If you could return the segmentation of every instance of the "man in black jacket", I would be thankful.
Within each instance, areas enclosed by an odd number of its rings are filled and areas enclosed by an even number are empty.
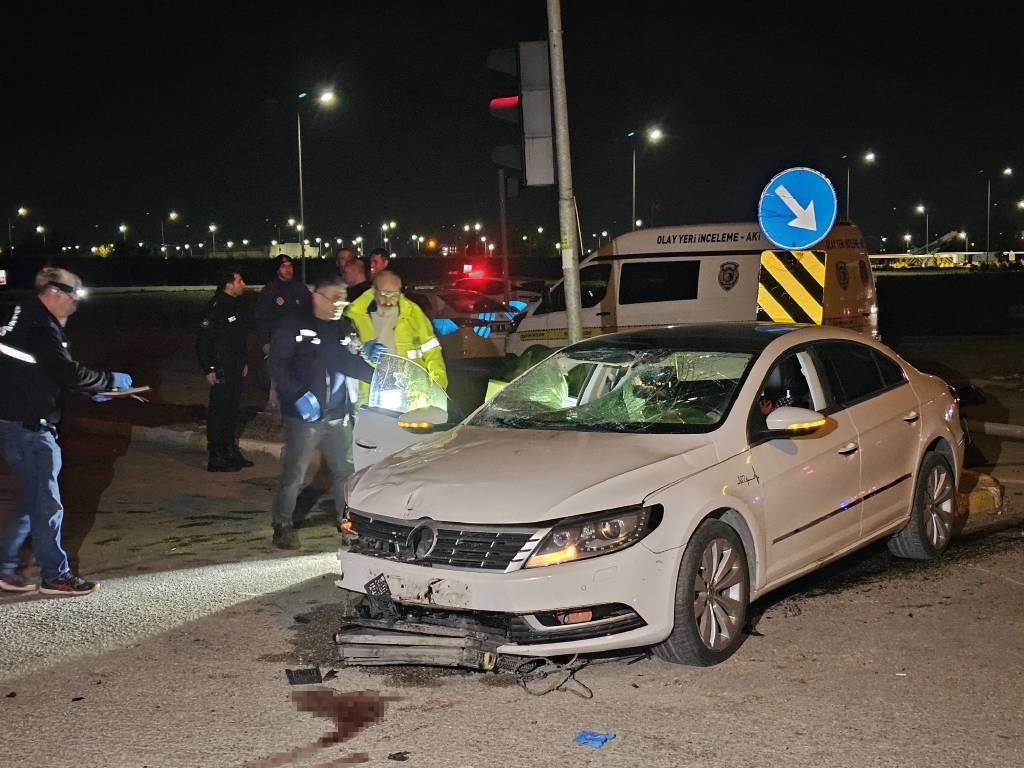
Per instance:
[[[0,590],[12,592],[27,592],[37,588],[20,573],[18,559],[21,546],[31,532],[33,550],[40,569],[41,593],[57,595],[85,595],[95,590],[97,586],[72,572],[61,542],[63,510],[58,483],[62,456],[55,435],[68,391],[92,394],[99,402],[109,398],[97,393],[132,387],[129,374],[90,370],[72,359],[63,325],[75,311],[82,289],[79,277],[64,269],[46,267],[36,275],[36,298],[17,305],[5,325],[0,326],[0,441],[6,461],[22,486],[15,510],[0,530]]]
[[[209,402],[207,414],[208,472],[230,472],[254,465],[241,454],[235,441],[236,426],[244,380],[248,373],[247,356],[248,325],[242,313],[241,298],[246,287],[240,273],[229,269],[218,272],[217,291],[209,303],[197,337],[196,348],[200,366],[210,386]]]
[[[292,314],[303,316],[308,314],[311,308],[311,295],[305,283],[294,280],[294,268],[292,260],[288,255],[280,253],[276,261],[277,266],[274,279],[265,284],[258,297],[255,310],[256,329],[264,356],[268,355],[273,332],[283,319]],[[268,399],[268,410],[278,411],[279,405],[276,390],[271,377]]]
[[[312,300],[312,310],[303,317],[294,315],[285,319],[274,333],[269,358],[271,373],[278,389],[283,416],[285,445],[282,457],[282,473],[272,506],[273,545],[281,548],[296,549],[300,545],[292,524],[297,496],[313,451],[318,447],[332,474],[334,498],[339,521],[344,512],[344,480],[352,472],[351,449],[353,410],[348,378],[370,381],[374,370],[348,345],[354,330],[349,320],[342,316],[347,288],[339,275],[331,274],[318,281]]]

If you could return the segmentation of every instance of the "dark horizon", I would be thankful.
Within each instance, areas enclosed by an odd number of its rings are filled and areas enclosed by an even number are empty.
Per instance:
[[[492,147],[510,140],[515,130],[488,115],[488,100],[503,92],[502,78],[485,68],[488,51],[547,36],[545,2],[485,7],[472,3],[279,6],[269,2],[173,5],[104,3],[48,8],[18,0],[8,7],[9,67],[2,87],[4,167],[1,199],[22,243],[44,222],[50,242],[73,237],[83,246],[119,240],[118,225],[127,223],[130,241],[158,242],[160,220],[173,208],[183,219],[166,227],[169,242],[206,240],[210,222],[218,224],[218,239],[268,241],[288,217],[299,217],[294,96],[332,84],[340,99],[333,111],[320,113],[310,103],[302,114],[307,236],[376,237],[382,221],[396,220],[399,244],[415,233],[445,238],[467,222],[482,221],[491,239],[497,238],[497,168],[489,161]],[[828,23],[818,5],[794,5],[773,13],[756,4],[735,4],[717,11],[654,1],[592,12],[592,4],[565,0],[562,7],[574,181],[586,252],[593,232],[629,230],[631,146],[626,133],[657,123],[668,135],[661,145],[639,149],[637,210],[647,225],[755,219],[757,198],[770,177],[787,166],[810,165],[831,177],[844,215],[847,160],[851,156],[852,220],[860,224],[873,250],[883,235],[895,251],[908,231],[922,244],[925,224],[915,205],[927,206],[930,235],[966,228],[976,248],[983,248],[988,176],[992,182],[992,247],[1022,244],[1024,182],[1020,160],[1017,42],[1001,17],[954,18],[955,6],[921,5],[882,15],[865,8]],[[527,189],[509,203],[510,239],[545,228],[544,242],[557,240],[557,190]],[[873,168],[856,161],[869,148],[879,156]],[[32,209],[24,222],[13,214],[19,204]]]

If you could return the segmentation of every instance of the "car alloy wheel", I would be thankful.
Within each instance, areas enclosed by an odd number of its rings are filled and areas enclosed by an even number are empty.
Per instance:
[[[716,538],[707,544],[701,559],[701,563],[694,580],[694,615],[699,635],[705,646],[713,651],[720,651],[731,643],[742,628],[742,622],[745,616],[745,605],[741,600],[741,582],[743,578],[736,549],[725,538]]]
[[[914,494],[909,519],[905,527],[889,539],[888,546],[891,552],[898,557],[921,560],[933,559],[945,550],[963,522],[957,508],[957,491],[954,474],[948,459],[940,453],[932,452],[925,455],[922,461]]]
[[[954,489],[948,468],[942,464],[932,467],[925,481],[925,487],[927,495],[923,512],[926,536],[936,550],[942,550],[948,541],[954,520]]]

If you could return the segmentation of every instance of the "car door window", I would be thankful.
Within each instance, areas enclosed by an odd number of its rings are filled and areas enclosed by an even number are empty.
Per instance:
[[[881,353],[876,350],[872,350],[874,358],[879,368],[884,384],[887,388],[900,385],[906,381],[905,375],[901,366],[887,356]]]
[[[606,294],[611,271],[611,264],[596,264],[580,268],[580,281],[581,303],[582,308],[590,308],[599,304]],[[541,315],[553,312],[565,311],[566,307],[565,302],[564,283],[560,283],[551,290],[549,296],[539,305],[533,314]]]
[[[850,342],[820,344],[815,350],[823,366],[825,378],[831,394],[832,405],[838,408],[845,407],[867,399],[904,380],[900,370],[896,381],[896,374],[888,366],[886,375],[892,380],[892,384],[887,384],[878,361],[878,353],[866,346]]]
[[[623,264],[620,273],[619,303],[623,305],[629,304],[697,299],[700,261],[661,261]]]

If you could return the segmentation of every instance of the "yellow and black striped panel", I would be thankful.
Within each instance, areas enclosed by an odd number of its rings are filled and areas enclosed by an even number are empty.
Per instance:
[[[825,275],[825,253],[821,251],[763,251],[761,257],[761,265],[759,277],[757,319],[771,322],[822,324]]]

